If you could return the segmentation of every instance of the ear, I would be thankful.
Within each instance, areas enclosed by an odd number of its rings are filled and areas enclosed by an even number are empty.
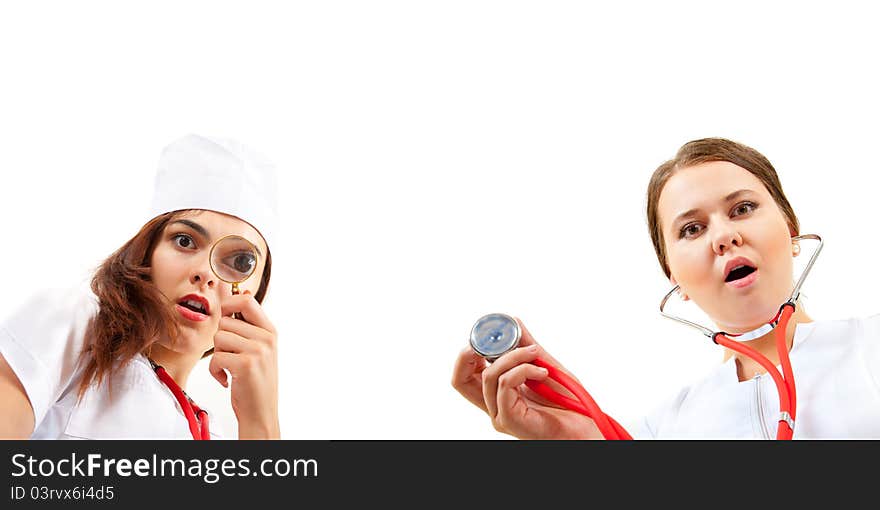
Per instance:
[[[689,298],[686,293],[685,294],[683,290],[680,286],[677,292],[680,296],[683,301],[687,301],[690,299]],[[678,285],[674,277],[670,275],[669,279],[670,283],[674,286]]]

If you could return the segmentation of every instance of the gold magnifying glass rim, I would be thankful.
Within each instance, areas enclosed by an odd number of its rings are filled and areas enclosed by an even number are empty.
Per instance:
[[[259,264],[259,253],[256,247],[256,245],[247,239],[239,235],[231,234],[224,236],[214,242],[209,253],[209,264],[212,271],[221,281],[235,285],[239,284],[247,280],[255,273],[257,265]],[[242,240],[252,247],[255,260],[254,268],[247,277],[241,280],[225,280],[216,270],[213,263],[213,255],[214,251],[219,244],[226,239],[234,237]]]

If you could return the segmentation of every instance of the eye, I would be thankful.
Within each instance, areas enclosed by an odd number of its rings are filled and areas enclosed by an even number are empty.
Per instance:
[[[252,273],[256,265],[256,256],[252,253],[248,251],[242,251],[225,256],[222,261],[225,266],[239,274],[246,277]]]
[[[741,202],[734,207],[731,213],[732,216],[738,216],[749,213],[753,211],[757,208],[757,204],[750,202]]]
[[[702,232],[703,228],[702,224],[696,223],[688,223],[679,230],[680,238],[694,238]]]
[[[186,234],[180,233],[172,236],[172,242],[178,247],[186,249],[192,249],[196,247],[195,242],[192,237]]]

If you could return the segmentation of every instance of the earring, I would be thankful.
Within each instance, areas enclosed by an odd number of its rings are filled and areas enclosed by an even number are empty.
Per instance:
[[[792,252],[793,256],[798,256],[800,252],[800,248],[799,244],[793,244],[792,248]]]

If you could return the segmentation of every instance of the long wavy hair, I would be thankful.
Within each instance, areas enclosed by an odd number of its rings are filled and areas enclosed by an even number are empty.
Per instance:
[[[105,378],[109,379],[113,372],[125,366],[138,354],[145,351],[156,338],[168,338],[174,341],[179,333],[179,323],[166,298],[152,282],[150,272],[152,254],[166,225],[172,220],[195,213],[200,210],[182,210],[162,214],[147,222],[136,235],[101,263],[91,279],[91,288],[98,300],[98,312],[87,327],[85,347],[83,351],[84,373],[78,389],[80,399],[91,384],[100,384]],[[271,256],[267,248],[266,261],[259,288],[254,297],[261,304],[268,289],[271,271]],[[203,357],[214,353],[212,348]]]

